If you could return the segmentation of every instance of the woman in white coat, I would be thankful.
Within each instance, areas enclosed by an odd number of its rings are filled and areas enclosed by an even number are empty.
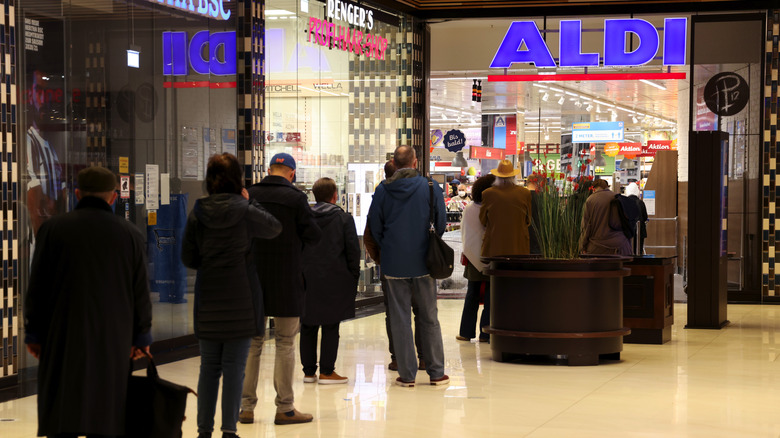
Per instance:
[[[495,175],[489,174],[476,180],[472,188],[472,202],[464,208],[461,223],[461,233],[463,253],[466,259],[466,265],[463,276],[468,280],[467,292],[464,304],[459,332],[455,339],[467,341],[479,335],[480,342],[489,342],[489,334],[481,332],[481,328],[490,325],[489,290],[489,281],[490,277],[483,274],[487,267],[481,260],[482,246],[485,228],[481,223],[479,217],[482,199],[482,192],[492,186],[495,179]],[[481,294],[484,294],[484,306],[479,325],[479,330],[475,330]]]

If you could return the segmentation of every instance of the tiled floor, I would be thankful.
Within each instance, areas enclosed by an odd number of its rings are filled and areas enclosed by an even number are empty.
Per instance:
[[[341,348],[336,371],[351,378],[347,385],[324,385],[296,383],[296,407],[315,416],[313,424],[273,426],[274,392],[272,383],[273,343],[269,343],[262,359],[260,400],[254,425],[239,425],[240,437],[525,437],[780,437],[780,366],[778,362],[780,314],[779,306],[729,305],[728,312],[731,325],[722,330],[685,330],[686,305],[675,305],[676,318],[672,341],[664,345],[625,345],[621,361],[589,367],[495,363],[490,358],[489,345],[455,341],[463,300],[440,300],[440,315],[443,330],[447,373],[452,377],[449,387],[420,386],[408,389],[391,385],[397,374],[387,371],[388,356],[383,314],[343,323],[341,333]],[[35,396],[0,404],[0,437],[19,438],[36,436]],[[159,367],[164,378],[195,387],[197,382],[198,357]],[[195,398],[191,396],[184,428],[184,437],[196,437]],[[421,373],[417,382],[426,382],[428,377]]]

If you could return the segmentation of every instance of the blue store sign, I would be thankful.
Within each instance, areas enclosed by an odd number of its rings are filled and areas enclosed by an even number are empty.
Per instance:
[[[451,152],[457,152],[463,149],[465,145],[466,141],[465,135],[462,131],[458,130],[449,130],[445,135],[444,142],[445,148]]]

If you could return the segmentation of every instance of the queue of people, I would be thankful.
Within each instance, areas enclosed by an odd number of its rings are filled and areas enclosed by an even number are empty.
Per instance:
[[[336,372],[340,322],[354,317],[354,303],[360,271],[360,250],[353,217],[337,206],[338,190],[334,180],[323,177],[314,184],[315,207],[310,207],[305,194],[293,185],[297,166],[293,157],[282,152],[270,159],[268,177],[245,190],[242,167],[235,156],[227,153],[210,157],[206,174],[207,196],[198,200],[187,220],[181,257],[184,265],[196,270],[194,325],[201,352],[197,422],[199,438],[211,438],[221,380],[222,438],[237,438],[237,423],[254,423],[260,360],[268,315],[274,317],[275,346],[274,381],[277,425],[312,422],[314,416],[298,411],[294,406],[295,338],[298,333],[304,383],[345,384],[350,379]],[[121,436],[130,360],[150,355],[151,304],[143,238],[135,227],[110,212],[116,197],[116,175],[103,167],[90,167],[79,172],[76,210],[44,222],[38,232],[25,306],[25,341],[28,351],[39,360],[39,436]],[[442,236],[446,225],[446,210],[442,190],[432,190],[434,182],[418,173],[415,149],[401,145],[385,168],[386,178],[376,188],[369,211],[365,234],[367,252],[380,265],[387,312],[387,327],[391,358],[390,369],[398,369],[397,386],[415,387],[419,370],[427,372],[430,385],[448,385],[437,303],[437,286],[426,267],[429,227]],[[477,179],[463,215],[462,237],[468,287],[457,340],[490,340],[481,329],[489,325],[489,278],[483,257],[531,253],[534,195],[515,181],[519,170],[505,159],[490,174]],[[585,205],[581,246],[583,253],[630,255],[631,248],[615,197],[604,180],[596,180]],[[484,295],[485,309],[475,331],[480,296]],[[644,238],[644,229],[634,232]]]

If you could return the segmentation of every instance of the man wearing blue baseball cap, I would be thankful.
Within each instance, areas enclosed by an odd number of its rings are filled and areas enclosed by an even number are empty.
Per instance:
[[[274,316],[276,349],[274,372],[274,384],[277,394],[275,400],[277,411],[274,422],[278,425],[311,422],[314,416],[296,410],[294,406],[293,377],[296,364],[294,340],[300,329],[300,320],[304,307],[304,285],[302,263],[302,253],[305,245],[312,245],[320,241],[321,231],[315,222],[305,194],[291,183],[295,180],[296,164],[294,158],[286,153],[277,153],[268,163],[268,175],[248,189],[250,197],[258,202],[282,224],[282,232],[274,239],[255,239],[252,247],[262,288],[266,316]],[[256,406],[260,356],[263,345],[263,337],[255,337],[252,341],[246,366],[241,409],[238,420],[242,423],[254,423],[253,411]]]

